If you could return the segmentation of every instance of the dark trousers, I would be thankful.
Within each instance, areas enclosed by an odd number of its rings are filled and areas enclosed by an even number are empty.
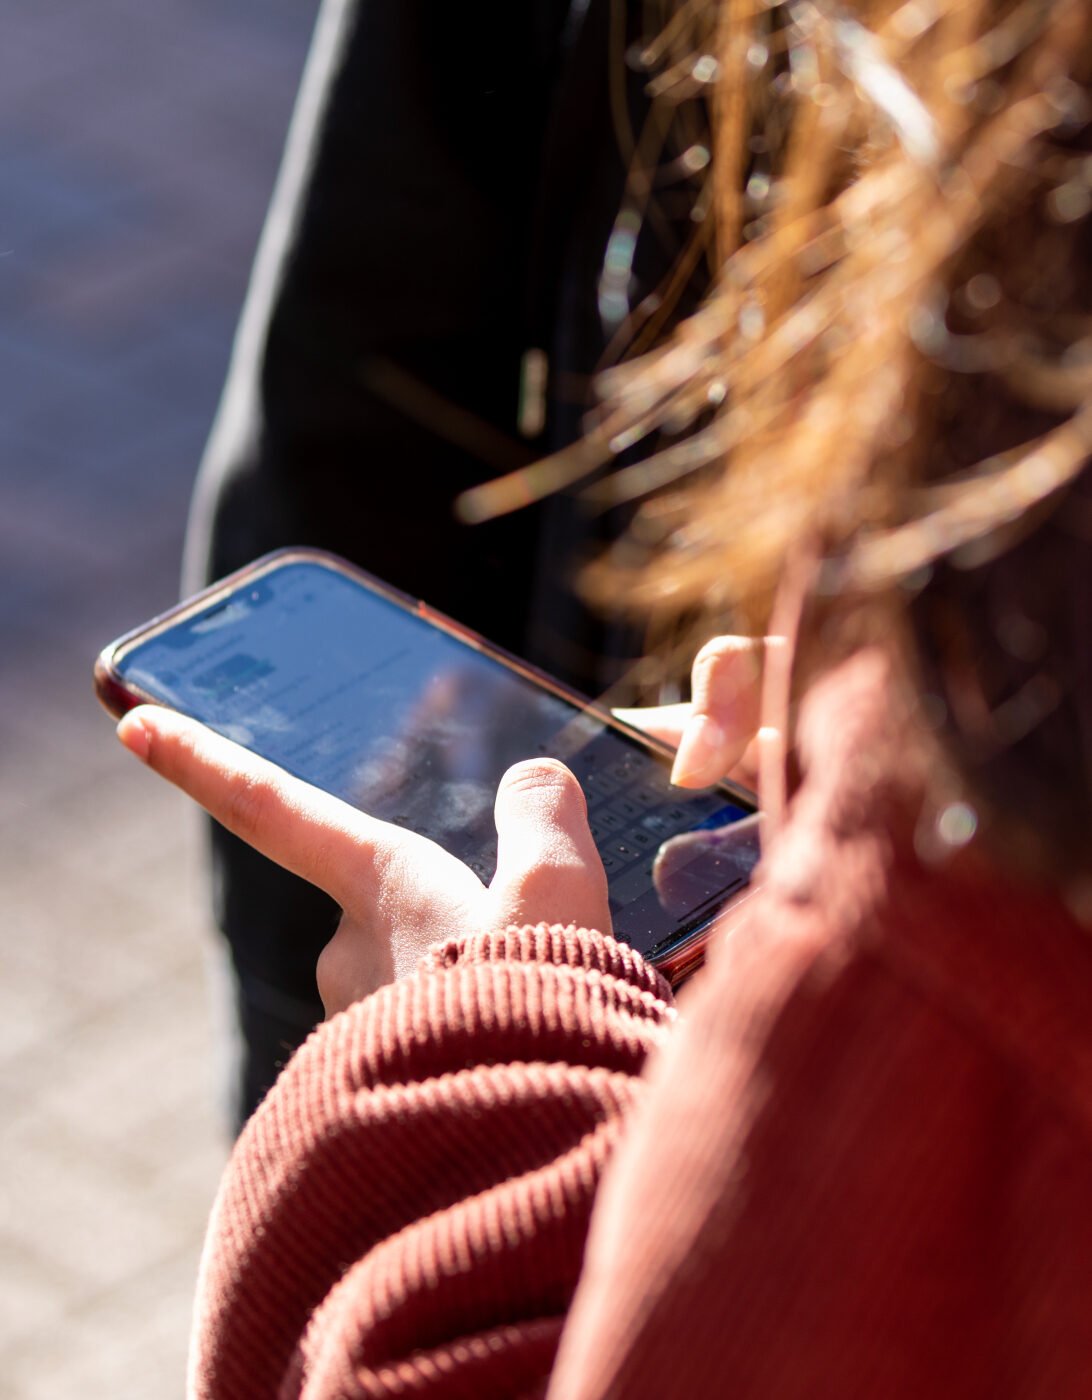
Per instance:
[[[627,645],[610,642],[573,594],[572,576],[603,526],[567,497],[472,530],[455,524],[451,506],[459,490],[519,464],[579,430],[584,381],[602,349],[594,316],[594,283],[621,188],[622,171],[612,150],[576,166],[579,129],[605,132],[606,80],[575,39],[568,0],[447,7],[416,0],[325,0],[250,287],[224,396],[199,476],[187,540],[186,585],[193,588],[283,544],[310,544],[334,550],[583,688],[600,690],[613,671],[598,659]],[[216,918],[231,948],[243,1053],[236,1114],[240,1124],[266,1091],[284,1060],[322,1015],[314,984],[314,964],[338,914],[328,899],[214,827],[211,843]],[[546,335],[568,361],[541,439],[522,443],[516,430],[521,358]],[[567,168],[563,187],[543,193],[543,172],[558,164],[557,149]],[[542,247],[544,197],[559,233]]]

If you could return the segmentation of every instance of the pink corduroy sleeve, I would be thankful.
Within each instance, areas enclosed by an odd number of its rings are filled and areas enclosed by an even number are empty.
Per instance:
[[[483,1396],[541,1393],[579,1272],[590,1211],[602,1168],[640,1091],[645,1057],[667,1034],[674,1015],[668,986],[632,950],[595,932],[540,926],[453,941],[432,949],[414,976],[384,988],[319,1028],[293,1058],[236,1146],[214,1210],[201,1272],[190,1373],[190,1394],[201,1397],[423,1394]]]

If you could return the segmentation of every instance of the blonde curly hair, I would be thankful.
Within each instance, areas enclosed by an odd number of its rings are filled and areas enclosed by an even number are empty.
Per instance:
[[[599,376],[600,407],[580,444],[464,497],[464,518],[483,518],[589,476],[589,500],[633,506],[631,528],[587,573],[587,592],[606,607],[647,618],[661,672],[679,670],[698,640],[723,629],[765,630],[791,561],[804,555],[811,613],[801,677],[878,628],[900,635],[920,706],[987,812],[1021,814],[1015,848],[1053,872],[1087,869],[1086,833],[1092,826],[1092,473],[1082,473],[1092,451],[1092,10],[1088,0],[821,0],[686,0],[672,6],[646,0],[645,30],[656,35],[635,57],[647,70],[658,148],[683,161],[702,144],[693,236],[668,284],[620,330],[615,347],[629,352]],[[674,292],[702,257],[713,271],[703,305],[659,342]],[[632,141],[637,188],[648,190],[647,149]],[[600,471],[637,443],[648,449],[637,463]]]
[[[643,53],[655,102],[683,111],[699,95],[710,108],[713,156],[697,231],[684,263],[714,248],[715,280],[705,304],[664,344],[604,371],[598,383],[604,409],[582,442],[547,461],[470,493],[462,505],[466,519],[495,514],[590,472],[643,439],[657,450],[589,488],[600,502],[641,501],[630,534],[589,576],[590,591],[641,613],[697,611],[718,624],[741,609],[759,626],[786,558],[799,539],[813,537],[828,560],[826,587],[880,590],[945,554],[993,537],[1072,481],[1092,449],[1092,306],[1080,264],[1092,194],[1088,125],[1092,100],[1092,8],[1083,0],[868,0],[848,5],[685,0],[666,18],[647,6],[660,31]],[[1033,415],[975,460],[945,462],[931,450],[956,396],[981,401],[983,386]]]

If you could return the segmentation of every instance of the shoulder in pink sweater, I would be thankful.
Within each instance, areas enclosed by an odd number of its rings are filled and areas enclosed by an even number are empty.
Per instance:
[[[913,785],[884,746],[885,680],[874,658],[861,658],[816,693],[803,732],[807,776],[744,924],[722,937],[675,1024],[670,990],[632,951],[595,932],[538,927],[436,947],[414,977],[385,989],[320,1028],[289,1065],[237,1146],[212,1217],[199,1291],[190,1385],[194,1396],[437,1396],[664,1397],[1092,1396],[1092,937],[1047,893],[1017,886],[971,851],[942,868],[920,866],[912,838]]]

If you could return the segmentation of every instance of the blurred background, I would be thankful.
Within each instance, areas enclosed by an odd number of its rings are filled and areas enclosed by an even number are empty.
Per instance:
[[[91,663],[103,643],[176,600],[186,501],[213,413],[317,5],[309,0],[0,0],[0,1146],[0,1397],[162,1398],[182,1395],[189,1310],[204,1223],[225,1153],[209,970],[211,942],[200,869],[201,830],[194,813],[122,752],[91,692]]]

